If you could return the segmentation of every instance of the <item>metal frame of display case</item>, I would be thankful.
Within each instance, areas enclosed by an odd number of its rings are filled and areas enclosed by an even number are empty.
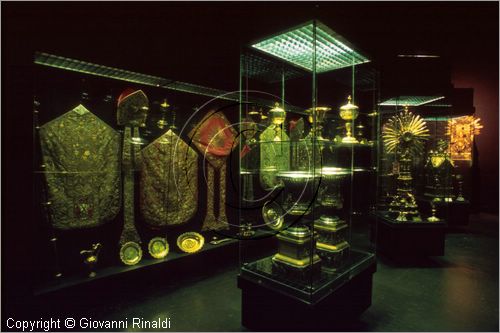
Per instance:
[[[359,110],[351,103],[342,109],[342,120],[338,115],[338,106],[346,102],[347,95],[358,91],[354,79],[354,71],[365,74],[361,83],[370,96],[370,103],[375,103],[376,83],[376,71],[364,69],[369,59],[343,38],[318,21],[314,20],[250,44],[249,48],[243,48],[240,57],[240,120],[251,134],[241,136],[242,156],[240,174],[240,187],[242,191],[240,222],[247,232],[241,234],[238,285],[242,292],[242,324],[249,329],[313,329],[330,326],[332,322],[354,317],[371,305],[372,276],[376,269],[375,257],[368,246],[356,249],[351,243],[355,217],[353,213],[353,179],[362,174],[370,175],[374,171],[372,159],[359,167],[358,152],[366,148],[365,154],[373,158],[374,132],[362,142],[358,142],[353,124]],[[320,103],[327,94],[318,95],[318,86],[327,78],[338,84],[346,83],[348,94],[331,103],[339,103],[332,111]],[[332,200],[348,222],[333,221],[334,228],[320,227],[319,196],[327,208],[327,200]],[[248,102],[249,98],[260,92],[265,95],[274,95],[276,105],[269,110],[259,111],[260,106]],[[376,112],[372,109],[362,114],[370,124],[374,123]],[[302,160],[302,149],[310,143],[309,163]],[[341,198],[347,193],[345,206],[339,205],[337,190]],[[345,226],[347,242],[343,240],[341,231]],[[327,133],[331,127],[337,136]],[[286,121],[291,119],[296,123],[292,126]],[[343,250],[346,243],[350,251]],[[280,209],[289,212],[282,215]],[[321,258],[316,254],[323,251]],[[327,172],[329,166],[332,173]]]

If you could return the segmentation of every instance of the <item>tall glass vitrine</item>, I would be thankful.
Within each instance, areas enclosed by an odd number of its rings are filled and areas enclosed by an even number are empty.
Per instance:
[[[245,232],[241,234],[239,283],[243,293],[243,325],[257,328],[267,313],[252,306],[254,297],[261,292],[271,301],[275,293],[283,295],[287,309],[279,309],[280,313],[299,311],[292,303],[315,305],[332,298],[359,276],[364,276],[370,285],[375,263],[363,219],[363,196],[370,196],[369,191],[359,193],[359,183],[365,176],[368,183],[373,173],[374,128],[377,76],[370,63],[370,59],[339,35],[319,21],[312,21],[257,41],[242,49],[240,60],[240,116],[241,126],[240,147],[241,225]],[[278,315],[268,319],[286,326],[298,318]],[[372,293],[367,291],[358,309],[367,307]]]
[[[452,105],[446,95],[431,95],[429,96],[398,96],[379,102],[378,126],[380,135],[378,142],[377,204],[373,214],[375,218],[377,251],[387,256],[404,261],[423,256],[444,255],[445,229],[450,217],[451,208],[456,201],[456,166],[451,154],[452,143],[449,134],[452,115]]]

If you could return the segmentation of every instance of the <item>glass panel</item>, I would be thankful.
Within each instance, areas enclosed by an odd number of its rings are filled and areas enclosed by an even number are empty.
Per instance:
[[[232,124],[238,123],[238,95],[219,90],[43,53],[35,55],[34,100],[34,166],[36,213],[37,269],[35,293],[43,293],[148,266],[181,259],[195,252],[210,250],[236,243],[233,235],[239,232],[239,217],[236,209],[239,195],[238,180],[239,162],[239,154],[233,153],[237,136]],[[216,126],[224,129],[218,137],[210,131]],[[205,121],[210,129],[197,136],[197,129],[204,128]],[[208,210],[206,198],[211,198],[213,205]]]
[[[367,182],[374,182],[374,133],[371,128],[376,114],[376,72],[366,65],[356,66],[370,61],[339,36],[319,22],[315,21],[263,40],[241,53],[240,84],[241,92],[240,117],[249,135],[243,135],[241,147],[241,166],[242,206],[241,223],[254,232],[240,242],[241,276],[309,303],[316,303],[374,262],[368,234],[369,224],[361,217],[367,215],[376,192],[362,200],[355,194]],[[361,79],[359,85],[354,78],[359,74]]]
[[[456,200],[454,185],[454,176],[456,164],[452,157],[449,130],[449,123],[451,119],[451,106],[444,96],[439,98],[438,103],[436,98],[425,98],[421,96],[407,96],[403,99],[393,98],[387,101],[402,101],[406,104],[381,103],[379,126],[380,135],[379,158],[379,164],[377,214],[394,223],[446,223],[449,205]],[[418,101],[413,104],[409,101]]]
[[[188,83],[171,80],[155,76],[138,73],[111,67],[105,66],[45,53],[37,52],[35,55],[35,64],[86,74],[97,76],[150,86],[157,87],[205,96],[214,97],[224,100],[238,101],[238,95],[235,93],[231,93],[221,90]]]

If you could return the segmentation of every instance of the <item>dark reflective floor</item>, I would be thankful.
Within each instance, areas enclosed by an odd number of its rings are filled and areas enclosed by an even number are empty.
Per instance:
[[[378,272],[374,274],[373,304],[358,320],[342,330],[366,331],[498,331],[499,310],[498,305],[499,290],[498,269],[498,217],[488,215],[472,216],[470,227],[448,233],[446,239],[446,256],[424,260],[397,267],[383,258],[379,258]],[[237,266],[232,264],[206,277],[199,276],[172,282],[164,286],[147,286],[139,292],[130,293],[123,289],[123,299],[110,305],[104,299],[102,305],[81,312],[94,319],[120,319],[138,317],[146,319],[171,317],[171,330],[180,331],[236,331],[245,330],[240,324],[240,292],[236,285]],[[315,330],[312,322],[310,330]]]

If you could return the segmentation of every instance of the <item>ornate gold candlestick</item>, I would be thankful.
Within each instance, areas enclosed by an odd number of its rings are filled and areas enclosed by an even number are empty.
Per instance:
[[[436,211],[437,211],[435,203],[436,202],[435,200],[431,200],[430,204],[431,206],[431,216],[428,218],[426,219],[430,222],[439,222],[440,220],[436,215]]]
[[[464,196],[463,195],[463,177],[461,174],[457,174],[455,177],[457,181],[458,191],[458,193],[455,200],[460,202],[464,202],[465,200]]]
[[[164,99],[162,103],[160,105],[161,119],[157,121],[157,127],[161,129],[164,129],[168,124],[166,117],[168,110],[170,106],[166,99]]]

